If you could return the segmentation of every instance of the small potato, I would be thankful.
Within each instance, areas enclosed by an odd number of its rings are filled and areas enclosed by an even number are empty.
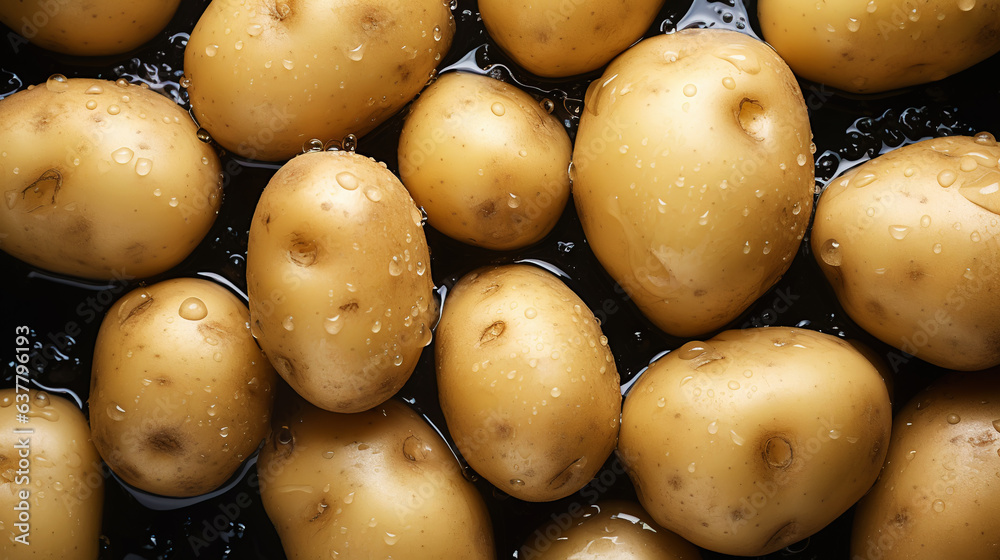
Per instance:
[[[425,209],[431,225],[454,239],[489,249],[506,250],[520,248],[541,240],[557,222],[569,197],[570,189],[568,170],[572,148],[567,132],[558,120],[545,112],[531,96],[511,85],[483,75],[452,72],[441,77],[420,96],[412,106],[401,134],[398,149],[401,179],[417,203]]]
[[[213,224],[221,202],[221,166],[214,149],[198,140],[194,123],[183,109],[164,96],[122,80],[117,83],[91,79],[69,79],[56,74],[43,85],[16,93],[0,101],[0,187],[5,201],[0,206],[0,249],[15,257],[49,271],[92,279],[128,279],[156,275],[176,266],[193,251]]]
[[[524,560],[700,560],[701,556],[697,548],[685,540],[661,527],[638,504],[622,501],[605,501],[582,508],[577,504],[571,504],[569,513],[561,514],[551,523],[529,536],[528,541],[519,551],[518,558]]]
[[[7,559],[70,560],[98,560],[104,492],[104,475],[100,458],[91,441],[86,418],[77,406],[64,399],[34,390],[19,391],[12,388],[0,390],[0,487],[0,557]],[[24,413],[29,420],[24,424],[16,418]]]
[[[288,0],[212,0],[192,32],[185,51],[184,66],[193,112],[201,125],[225,148],[245,157],[273,161],[284,160],[299,154],[310,139],[339,141],[351,133],[360,137],[399,111],[425,86],[442,57],[449,50],[456,26],[447,1],[435,0],[376,1],[372,0],[313,0],[305,3]]]
[[[615,447],[619,424],[621,400],[619,379],[611,351],[595,318],[584,302],[554,275],[526,264],[476,270],[462,279],[449,294],[438,330],[435,352],[440,403],[451,435],[468,464],[498,488],[517,498],[529,501],[551,501],[573,494],[591,480]]]
[[[948,558],[967,560],[994,560],[1000,549],[1000,439],[1000,370],[995,369],[972,373],[949,373],[916,396],[895,417],[886,462],[878,482],[857,506],[851,539],[851,558],[855,560],[934,560]]]
[[[978,370],[1000,364],[1000,249],[997,238],[1000,209],[1000,173],[997,169],[1000,148],[988,132],[975,137],[952,137],[927,140],[889,152],[851,170],[829,184],[819,199],[811,237],[813,252],[845,311],[859,326],[886,343],[941,367],[962,370]]]
[[[763,35],[799,76],[854,93],[872,93],[939,80],[972,66],[1000,51],[1000,0],[840,0],[832,2],[805,2],[801,0],[758,0],[758,13]]]
[[[273,433],[262,450],[258,466],[262,500],[289,560],[328,558],[405,558],[409,560],[437,560],[444,559],[485,560],[495,558],[491,522],[484,503],[474,486],[465,479],[449,447],[426,421],[400,402],[391,400],[367,412],[345,415],[327,412],[297,399],[294,405],[283,408]]]
[[[95,345],[89,402],[91,429],[95,445],[109,467],[127,483],[151,493],[177,497],[201,495],[224,483],[267,435],[276,375],[249,333],[249,312],[240,300],[223,287],[202,279],[182,278],[162,282],[130,292],[112,306],[101,325]]]
[[[378,405],[399,390],[410,376],[424,347],[430,344],[437,311],[429,265],[430,258],[422,226],[422,215],[401,183],[383,165],[353,152],[319,152],[300,155],[281,168],[273,177],[259,199],[250,228],[247,267],[247,278],[253,334],[280,375],[302,396],[319,407],[336,412],[359,412]]]
[[[626,0],[618,2],[609,2],[601,0],[554,0],[528,1],[480,0],[478,4],[483,22],[491,37],[522,67],[539,76],[548,77],[564,77],[583,73],[598,69],[639,39],[650,26],[665,0]]]
[[[724,332],[706,342],[691,341],[652,364],[632,387],[625,398],[618,453],[645,508],[659,524],[703,548],[726,554],[754,557],[768,554],[810,536],[841,515],[871,487],[883,463],[890,433],[891,409],[888,393],[877,369],[847,342],[832,336],[794,328],[776,327]]]
[[[150,40],[166,26],[177,10],[181,0],[89,0],[85,1],[63,0],[13,0],[0,3],[0,21],[40,47],[54,51],[79,56],[91,56],[110,55],[125,53],[138,47]]]
[[[768,46],[742,33],[708,29],[689,29],[644,40],[618,57],[587,92],[573,154],[574,198],[587,240],[603,266],[651,321],[671,335],[689,337],[723,328],[778,281],[792,262],[809,223],[814,193],[814,171],[807,110],[794,75]]]

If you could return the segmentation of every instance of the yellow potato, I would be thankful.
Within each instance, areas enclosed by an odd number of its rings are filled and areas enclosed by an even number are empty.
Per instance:
[[[1000,0],[842,0],[816,3],[797,0],[758,0],[758,12],[763,35],[799,76],[854,93],[872,93],[939,80],[972,66],[1000,51]]]
[[[596,70],[607,63],[641,37],[650,26],[665,0],[627,0],[619,2],[610,2],[599,0],[554,0],[526,1],[480,0],[478,4],[483,22],[491,37],[522,67],[539,76],[550,77],[564,77]]]
[[[891,409],[888,393],[877,369],[847,342],[826,334],[791,328],[773,327],[724,332],[706,342],[691,341],[653,364],[630,389],[624,404],[618,453],[635,486],[640,502],[659,524],[703,548],[731,555],[756,556],[768,554],[812,535],[846,511],[872,486],[883,463],[890,433]]]
[[[301,152],[305,143],[312,139],[340,141],[349,134],[363,135],[401,109],[423,88],[451,43],[455,27],[448,3],[441,0],[372,1],[324,0],[297,2],[290,0],[213,0],[192,32],[185,53],[184,68],[193,111],[199,122],[220,145],[245,157],[274,161],[287,159]]]
[[[80,56],[114,55],[127,52],[138,47],[151,39],[165,27],[177,10],[181,0],[89,0],[85,1],[65,0],[13,0],[0,3],[0,21],[31,42],[43,48],[63,53]],[[12,42],[17,53],[18,44]]]
[[[848,315],[861,327],[883,341],[923,360],[951,369],[976,370],[1000,364],[1000,266],[1000,246],[996,237],[1000,210],[1000,173],[997,169],[1000,150],[992,136],[984,133],[976,137],[952,137],[928,140],[889,152],[853,169],[831,182],[820,197],[810,239],[815,257]],[[889,355],[890,365],[896,370],[907,358]]]
[[[221,166],[213,149],[196,138],[196,127],[186,112],[167,98],[140,86],[90,79],[69,79],[56,75],[43,84],[0,100],[0,187],[5,201],[0,206],[0,249],[32,265],[59,273],[94,279],[129,279],[160,274],[178,264],[197,246],[213,224],[221,202]]]
[[[528,541],[519,551],[518,560],[608,560],[612,559],[631,560],[700,560],[701,556],[697,548],[683,539],[661,527],[637,504],[621,501],[605,501],[582,508],[578,503],[570,504],[568,512],[555,515],[552,522],[529,536]]]
[[[101,325],[95,345],[89,402],[91,429],[95,445],[109,467],[126,482],[145,491],[168,496],[193,496],[211,491],[226,481],[267,435],[276,375],[249,333],[249,314],[244,304],[225,288],[203,279],[180,278],[133,290],[112,306]]]
[[[810,217],[814,186],[814,171],[807,109],[794,76],[770,48],[746,35],[730,31],[692,29],[646,39],[617,58],[588,90],[573,153],[574,199],[588,241],[600,262],[652,322],[674,336],[693,336],[719,329],[734,319],[783,275],[796,253]]]
[[[276,172],[258,201],[249,232],[247,278],[253,334],[280,375],[302,396],[321,408],[337,412],[360,412],[383,402],[401,388],[414,369],[424,346],[430,344],[437,311],[421,214],[396,176],[374,160],[351,152],[316,152],[298,156]]]
[[[104,475],[100,458],[91,441],[86,418],[75,404],[43,392],[11,389],[0,390],[0,483],[0,557],[7,559],[68,560],[98,560],[104,492]],[[16,419],[20,413],[28,417],[25,424]]]
[[[415,560],[461,559],[476,560],[495,558],[489,513],[475,487],[464,478],[452,452],[432,427],[404,404],[391,400],[367,412],[345,415],[327,412],[297,399],[277,417],[276,427],[262,451],[258,467],[263,504],[281,539],[288,560],[327,558],[403,558]]]
[[[992,370],[973,373],[949,373],[911,400],[896,416],[886,462],[878,482],[857,506],[851,540],[851,558],[855,560],[911,560],[953,558],[968,560],[991,560],[996,558],[1000,545],[1000,457],[1000,386],[997,382],[1000,371]]]
[[[417,203],[425,209],[431,225],[454,239],[489,249],[507,250],[523,247],[538,241],[550,231],[558,220],[569,197],[570,187],[567,171],[572,149],[567,132],[556,118],[546,113],[532,97],[514,86],[483,75],[452,72],[441,77],[422,94],[411,108],[401,134],[398,149],[401,179]]]
[[[439,398],[449,431],[463,456],[476,471],[506,493],[526,501],[551,501],[570,495],[589,483],[614,448],[619,426],[621,395],[614,359],[597,322],[584,302],[554,275],[526,264],[476,270],[463,278],[449,294],[438,330],[435,352]]]

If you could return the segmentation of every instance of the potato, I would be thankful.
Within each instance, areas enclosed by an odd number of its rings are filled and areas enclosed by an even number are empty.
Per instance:
[[[109,467],[124,481],[147,492],[176,497],[201,495],[222,485],[267,436],[276,374],[253,341],[249,331],[249,314],[244,304],[225,288],[206,280],[181,277],[131,291],[112,306],[101,325],[95,345],[89,402],[91,428],[95,445]]]
[[[184,109],[159,94],[121,80],[68,79],[56,74],[46,84],[13,94],[0,102],[0,175],[4,201],[0,206],[0,249],[28,263],[53,272],[94,279],[127,279],[157,275],[177,265],[197,246],[213,224],[221,202],[221,165],[213,149],[197,140],[196,127]]]
[[[657,525],[638,504],[622,501],[605,501],[582,508],[577,504],[571,504],[569,513],[559,514],[553,522],[533,533],[517,555],[520,560],[607,560],[612,559],[645,560],[700,560],[701,556],[697,548],[681,538]]]
[[[262,500],[289,560],[324,558],[404,558],[416,560],[494,559],[492,527],[484,502],[473,485],[463,478],[461,469],[447,445],[429,424],[399,401],[389,401],[367,412],[348,415],[326,412],[297,399],[296,405],[285,408],[262,452],[258,464]]]
[[[185,52],[184,68],[194,116],[219,144],[241,156],[272,161],[287,159],[301,152],[304,143],[312,139],[339,141],[351,133],[360,137],[401,109],[417,95],[434,73],[437,64],[450,47],[455,27],[448,3],[437,0],[376,1],[320,0],[299,3],[291,0],[213,0],[193,30]]]
[[[795,0],[759,0],[758,11],[763,35],[799,76],[854,93],[872,93],[939,80],[972,66],[1000,51],[1000,0],[844,0],[814,3]]]
[[[438,329],[435,351],[439,399],[451,436],[469,465],[498,488],[515,497],[527,501],[551,501],[573,494],[591,480],[614,449],[619,426],[621,399],[617,369],[606,339],[587,305],[562,282],[549,273],[528,264],[479,269],[465,276],[449,294]]]
[[[628,0],[620,2],[606,2],[598,0],[554,0],[506,2],[501,0],[480,0],[478,4],[483,22],[490,35],[519,65],[538,76],[551,77],[564,77],[596,70],[607,63],[641,37],[650,26],[665,0]]]
[[[815,257],[848,315],[860,326],[884,342],[934,364],[951,369],[976,370],[1000,364],[1000,275],[1000,246],[997,239],[1000,197],[997,193],[1000,173],[997,169],[1000,148],[988,132],[975,137],[953,137],[927,140],[889,152],[853,169],[830,182],[820,198],[810,239]],[[890,365],[897,369],[902,358],[892,355]]]
[[[871,487],[883,463],[890,433],[891,415],[889,396],[877,369],[847,342],[829,335],[784,326],[724,332],[706,342],[691,341],[652,364],[633,386],[625,397],[618,453],[635,486],[640,502],[658,523],[701,547],[726,554],[749,556],[766,555],[812,535],[846,511]]]
[[[995,369],[973,373],[949,373],[916,396],[896,416],[886,462],[879,480],[870,493],[863,498],[856,509],[851,544],[852,558],[856,560],[881,560],[959,558],[966,560],[995,560],[1000,543],[1000,461],[1000,386],[997,381],[1000,371]]]
[[[437,313],[427,244],[422,228],[422,215],[399,180],[375,160],[350,152],[316,152],[298,156],[276,172],[258,201],[249,232],[247,278],[253,334],[280,375],[302,396],[321,408],[337,412],[359,412],[380,404],[400,389],[412,373],[424,346],[430,344]]]
[[[422,94],[411,108],[400,137],[398,153],[401,179],[417,203],[426,210],[430,224],[454,239],[489,249],[506,250],[520,248],[541,240],[556,224],[569,197],[570,188],[568,172],[572,148],[567,132],[556,118],[546,113],[530,95],[509,84],[482,75],[452,72],[441,77]]]
[[[0,487],[0,557],[12,559],[93,560],[98,559],[104,496],[104,480],[101,461],[93,445],[85,416],[72,402],[33,389],[20,391],[12,388],[0,390],[0,470],[3,474]],[[23,413],[29,418],[25,424],[16,419]]]
[[[574,198],[587,239],[599,261],[651,321],[670,335],[689,337],[709,332],[728,324],[776,282],[788,268],[803,237],[811,213],[814,185],[814,172],[807,111],[794,76],[769,47],[739,32],[692,29],[644,40],[615,60],[588,90],[573,153]]]
[[[128,52],[149,41],[165,27],[177,10],[181,0],[146,0],[139,2],[128,0],[90,0],[83,2],[68,0],[19,0],[0,3],[0,21],[31,42],[43,48],[62,53],[80,56],[114,55]],[[12,35],[11,42],[17,53],[17,45]]]

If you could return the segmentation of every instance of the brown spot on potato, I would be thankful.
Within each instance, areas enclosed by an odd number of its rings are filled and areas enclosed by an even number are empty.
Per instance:
[[[143,297],[131,298],[123,303],[123,307],[119,311],[120,325],[123,325],[130,320],[139,316],[148,309],[153,303],[154,299],[150,293],[146,292]],[[124,307],[135,300],[140,300],[139,303],[126,311]]]
[[[310,522],[316,521],[318,519],[324,514],[325,514],[328,509],[328,504],[324,497],[319,503],[317,507],[317,513],[310,518],[309,521]]]
[[[908,512],[904,507],[892,518],[892,523],[897,529],[902,529],[909,523],[910,519]]]
[[[496,426],[495,430],[498,437],[502,439],[508,439],[514,436],[514,429],[510,424],[506,422],[502,422]]]
[[[975,447],[984,447],[991,446],[997,439],[997,431],[990,429],[977,434],[970,435],[964,438],[961,436],[956,436],[949,441],[954,444],[958,444],[963,442]]]
[[[497,321],[484,329],[477,345],[478,346],[494,341],[502,335],[505,330],[505,323],[502,321]]]
[[[497,285],[499,284],[493,283],[483,289],[482,292],[483,295],[487,295],[496,290],[501,286]]]
[[[487,200],[476,207],[476,214],[482,218],[487,219],[491,218],[497,214],[496,206],[496,202],[493,200]]]
[[[878,301],[874,299],[866,301],[865,306],[869,314],[883,321],[887,318],[887,312],[884,306]]]
[[[683,486],[683,481],[681,477],[677,476],[672,476],[667,482],[670,487],[675,491],[679,491]]]
[[[747,98],[743,98],[740,102],[737,114],[737,118],[741,127],[747,135],[758,141],[763,141],[765,138],[765,129],[767,120],[765,110],[758,100]]]
[[[695,290],[693,295],[697,297],[701,297],[707,294],[707,291],[704,289],[699,289]]]
[[[923,279],[927,274],[916,263],[912,263],[908,273],[909,278],[914,281],[919,281]]]
[[[761,454],[765,464],[770,468],[775,469],[784,469],[790,466],[793,461],[794,455],[791,443],[784,436],[774,436],[767,439],[764,443]]]
[[[573,470],[573,467],[579,464],[583,459],[583,457],[579,457],[570,463],[565,467],[548,482],[548,487],[553,490],[559,489],[573,479],[577,471]]]
[[[356,301],[351,301],[341,306],[340,305],[339,310],[347,312],[355,311],[360,308]]]
[[[16,206],[21,206],[20,210],[26,213],[34,212],[47,206],[54,206],[56,203],[56,197],[62,186],[63,181],[61,173],[56,168],[50,168],[44,172],[36,179],[21,191],[21,199]]]
[[[146,441],[148,447],[155,452],[170,455],[180,455],[183,450],[184,445],[179,433],[172,429],[164,429],[150,435]]]

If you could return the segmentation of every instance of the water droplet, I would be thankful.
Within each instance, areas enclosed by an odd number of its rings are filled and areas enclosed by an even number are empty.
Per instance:
[[[935,254],[940,254],[942,251],[942,245],[939,243],[935,243],[932,249]]]
[[[714,420],[708,425],[707,429],[708,433],[713,435],[717,433],[718,429],[718,425],[717,420]]]
[[[294,67],[294,63],[292,60],[284,59],[282,63],[284,68],[288,70],[292,70]]]
[[[371,333],[379,333],[382,327],[382,324],[380,320],[376,320],[373,324],[371,328]]]
[[[740,388],[740,384],[738,381],[734,380],[730,380],[727,385],[730,390],[737,390]]]
[[[976,4],[976,0],[958,0],[958,6],[961,11],[969,11],[973,9]]]
[[[824,242],[821,248],[820,255],[823,261],[829,266],[838,267],[842,265],[842,255],[840,251],[840,244],[834,239],[829,239]]]
[[[378,187],[374,186],[368,186],[364,188],[364,194],[370,201],[375,202],[379,202],[382,198],[382,192]]]
[[[206,56],[211,57],[215,57],[218,52],[219,46],[214,44],[206,45],[205,52]]]
[[[932,504],[932,508],[935,512],[940,513],[944,511],[945,509],[945,503],[941,500],[935,500]]]
[[[46,89],[51,92],[56,93],[62,93],[68,90],[70,86],[67,77],[61,74],[53,74],[46,80]]]
[[[694,97],[697,93],[697,87],[693,84],[686,84],[683,88],[683,94],[687,97]]]
[[[335,452],[331,450],[327,450],[329,451],[326,451],[322,454],[323,458],[327,459],[331,459],[335,456]],[[324,492],[329,492],[329,486],[328,486],[324,488]]]
[[[696,469],[696,465],[695,462],[691,462],[688,466],[687,469],[689,473],[694,473]]]
[[[393,256],[389,263],[388,267],[390,275],[395,277],[400,275],[403,271],[403,265],[400,260],[398,256]]]
[[[103,86],[99,84],[96,84],[89,87],[84,93],[88,95],[94,95],[103,94],[104,90]]]
[[[657,404],[658,407],[661,408],[665,407],[666,401],[666,399],[662,397],[658,399]]]
[[[385,532],[384,536],[384,540],[386,544],[391,546],[397,543],[400,537],[396,534],[388,532]]]
[[[353,502],[355,494],[354,492],[351,492],[343,498],[344,505],[345,504],[350,504]]]
[[[262,26],[258,24],[251,24],[246,29],[247,34],[252,37],[256,37],[262,33]]]
[[[735,430],[730,430],[731,438],[735,445],[741,446],[745,443],[745,439],[734,431]]]
[[[97,102],[93,100],[88,100],[85,105],[88,110],[92,110],[96,109],[97,105]]]
[[[901,240],[906,237],[910,229],[908,226],[898,225],[890,225],[888,229],[891,237],[897,240]]]
[[[731,90],[735,89],[736,83],[735,85],[735,80],[731,77],[726,76],[728,77],[723,78],[722,83],[725,88]]]
[[[540,101],[540,106],[545,112],[550,114],[554,111],[555,105],[553,101],[547,98]],[[522,149],[522,157],[527,156],[526,152]]]
[[[997,419],[992,422],[993,428],[999,432],[1000,432],[1000,419]]]
[[[112,104],[114,105],[110,105],[107,109],[107,112],[111,115],[118,115],[120,112],[120,107],[117,105]]]
[[[110,418],[115,421],[120,421],[124,420],[126,415],[126,411],[120,406],[116,403],[112,402],[108,406],[106,410],[107,413]]]
[[[969,172],[973,171],[977,169],[979,165],[976,159],[970,156],[966,155],[960,159],[960,169],[964,172]]]
[[[860,29],[861,23],[857,18],[850,17],[852,18],[848,18],[847,29],[851,32],[856,32]]]
[[[745,254],[749,254],[751,250],[751,246],[749,241],[745,241],[742,251]]]
[[[125,164],[132,160],[133,155],[134,157],[134,152],[130,149],[126,147],[122,147],[112,153],[111,156],[114,161],[120,164]]]
[[[196,297],[188,297],[181,304],[178,311],[178,315],[182,318],[187,320],[196,321],[203,319],[207,316],[207,307],[203,301]]]
[[[521,204],[520,198],[513,193],[509,193],[509,197],[507,200],[507,204],[509,208],[514,209],[518,208]]]
[[[285,330],[290,332],[294,330],[295,326],[294,324],[294,320],[293,316],[289,315],[282,321],[282,326]]]
[[[959,415],[954,413],[952,413],[948,415],[946,419],[948,423],[953,425],[959,423],[961,419]]]
[[[362,43],[357,46],[353,48],[348,51],[347,56],[350,60],[355,61],[359,61],[363,59],[365,48],[365,43]]]
[[[555,398],[560,397],[561,393],[561,392],[559,388],[554,386],[550,392],[551,396]]]
[[[835,440],[840,438],[842,434],[843,433],[839,430],[835,429],[830,429],[828,433],[828,435],[831,440]]]
[[[949,170],[945,170],[938,173],[937,180],[940,186],[944,188],[947,188],[954,184],[957,178],[957,174],[953,171]]]
[[[495,116],[503,116],[505,113],[505,108],[503,104],[499,102],[494,102],[491,107],[491,110]]]
[[[537,311],[536,309],[532,307],[527,307],[524,312],[524,316],[528,319],[534,319],[537,315]]]
[[[147,176],[151,171],[153,163],[150,159],[144,158],[138,158],[136,161],[136,165],[135,169],[136,173],[140,176]]]

